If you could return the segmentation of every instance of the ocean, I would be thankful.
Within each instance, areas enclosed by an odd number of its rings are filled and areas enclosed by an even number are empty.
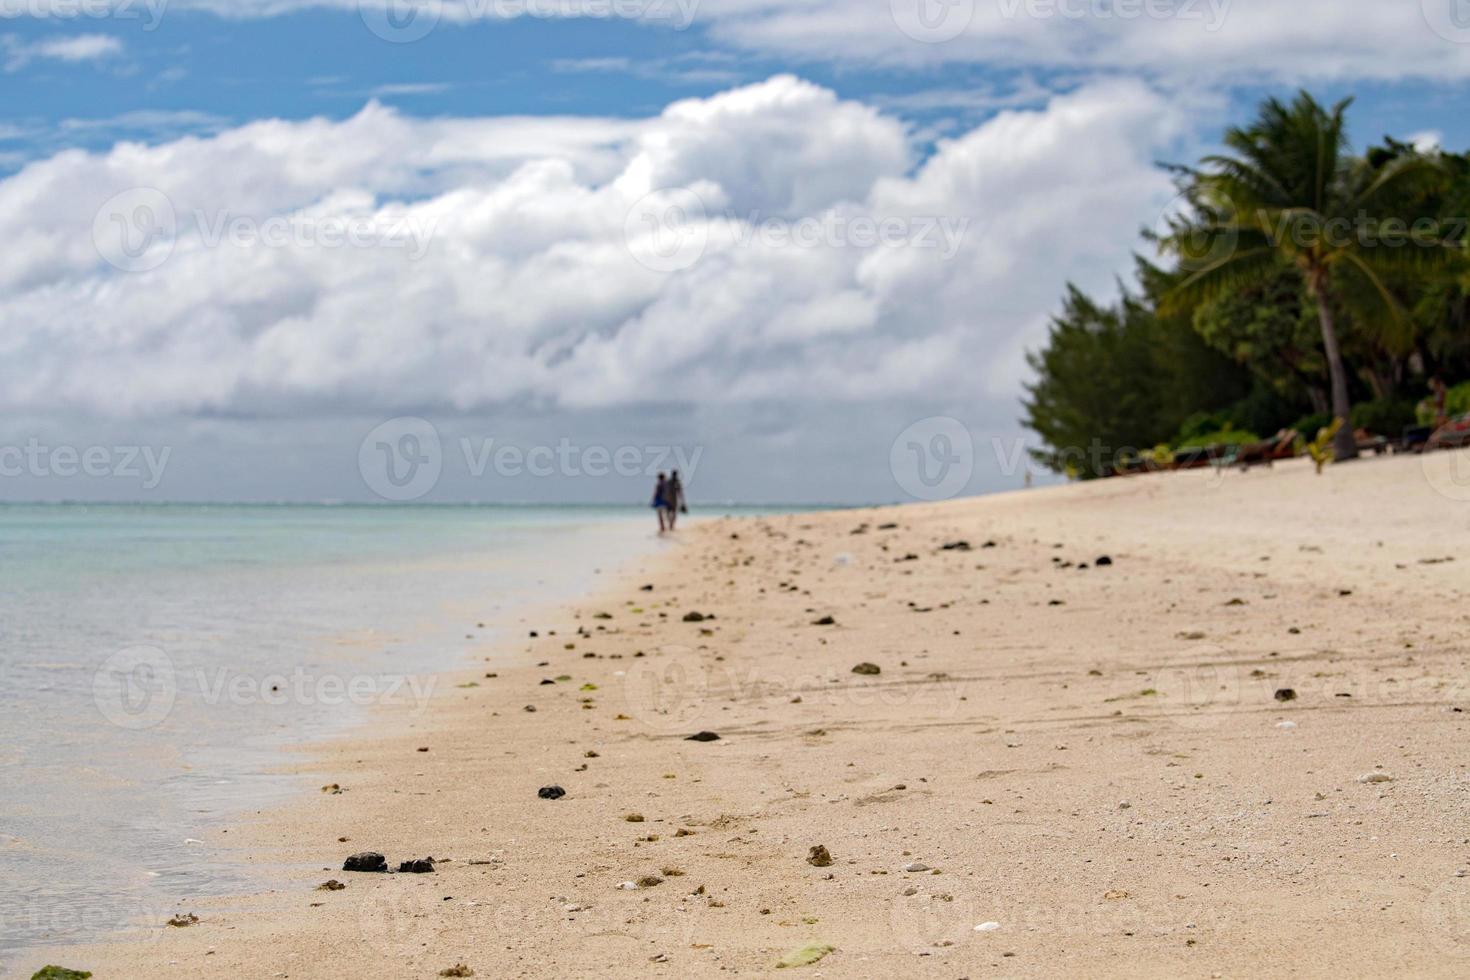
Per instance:
[[[514,608],[571,597],[596,585],[597,574],[661,546],[647,508],[102,505],[0,505],[0,875],[0,963],[17,948],[92,940],[184,898],[249,890],[240,862],[201,843],[209,828],[307,788],[278,772],[292,748],[359,725],[377,705],[427,706],[438,673],[494,653],[491,622]]]

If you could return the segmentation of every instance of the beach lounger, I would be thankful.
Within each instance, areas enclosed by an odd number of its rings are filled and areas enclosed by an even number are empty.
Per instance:
[[[1275,461],[1294,458],[1297,454],[1296,445],[1299,435],[1296,429],[1282,429],[1271,439],[1258,443],[1242,446],[1236,454],[1234,463],[1247,471],[1254,465],[1272,466]]]

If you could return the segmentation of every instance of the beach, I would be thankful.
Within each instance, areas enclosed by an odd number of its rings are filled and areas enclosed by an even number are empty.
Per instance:
[[[495,645],[441,676],[426,710],[384,705],[352,734],[301,750],[288,769],[312,790],[219,827],[204,843],[278,884],[260,892],[139,910],[139,928],[111,942],[27,952],[15,976],[50,962],[108,977],[700,976],[771,973],[797,950],[816,962],[782,971],[829,976],[1463,976],[1470,971],[1470,776],[1467,772],[1466,490],[1451,455],[1371,459],[1316,472],[1303,460],[1249,472],[1200,470],[905,507],[698,521],[655,554],[637,556],[577,602],[512,611]],[[367,850],[399,862],[433,857],[433,873],[346,873],[343,860]]]

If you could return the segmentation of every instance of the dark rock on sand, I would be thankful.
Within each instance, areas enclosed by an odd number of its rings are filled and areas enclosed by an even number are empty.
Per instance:
[[[199,917],[192,913],[183,913],[174,916],[168,920],[166,924],[171,927],[179,928],[183,928],[199,923]]]
[[[316,890],[323,891],[337,891],[344,890],[347,886],[343,883],[335,879],[331,879],[318,886]]]
[[[721,736],[713,732],[703,731],[688,737],[684,740],[698,742],[712,742],[720,740]]]
[[[698,612],[689,612],[683,616],[683,622],[688,623],[700,623],[705,621],[707,617],[703,614]]]
[[[562,787],[556,785],[543,787],[538,792],[538,798],[546,800],[557,800],[562,798],[566,795],[566,791]]]
[[[433,873],[435,870],[435,863],[433,857],[429,857],[424,859],[416,859],[401,862],[398,869],[399,873],[407,873],[418,874]]]
[[[810,848],[807,863],[815,867],[821,868],[833,865],[833,860],[827,848],[823,845],[817,845]]]
[[[829,615],[814,621],[813,625],[818,626],[835,626],[836,622],[835,618]]]
[[[859,664],[852,668],[852,673],[867,676],[876,676],[881,674],[881,668],[877,665],[865,662]]]
[[[388,869],[386,859],[381,853],[373,852],[361,852],[350,857],[344,862],[343,870],[350,872],[373,873],[385,873]]]
[[[1099,567],[1105,567],[1112,566],[1114,563],[1112,558],[1108,556],[1102,556],[1096,560],[1095,565]]]
[[[1277,701],[1282,702],[1288,702],[1296,700],[1298,696],[1296,690],[1289,688],[1284,688],[1276,691],[1274,696]]]
[[[965,552],[971,551],[972,547],[968,541],[961,540],[944,544],[942,550],[946,551]]]

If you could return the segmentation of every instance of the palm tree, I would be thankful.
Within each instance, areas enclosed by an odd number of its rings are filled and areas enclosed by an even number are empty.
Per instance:
[[[1415,199],[1440,178],[1438,161],[1415,152],[1377,165],[1348,156],[1344,121],[1350,98],[1326,110],[1303,90],[1289,106],[1274,98],[1264,102],[1251,126],[1228,129],[1223,140],[1229,153],[1205,157],[1197,169],[1176,168],[1183,178],[1189,212],[1169,219],[1169,228],[1158,238],[1161,249],[1178,257],[1181,281],[1165,296],[1165,308],[1187,309],[1271,275],[1284,261],[1300,274],[1319,312],[1323,348],[1329,368],[1332,412],[1343,421],[1334,444],[1339,461],[1357,457],[1348,384],[1336,320],[1344,295],[1338,287],[1346,277],[1359,277],[1368,287],[1353,293],[1374,297],[1379,310],[1355,309],[1354,323],[1382,330],[1401,329],[1406,317],[1385,282],[1386,273],[1410,268],[1425,269],[1449,262],[1453,253],[1426,218],[1414,223],[1392,212],[1392,205]]]

